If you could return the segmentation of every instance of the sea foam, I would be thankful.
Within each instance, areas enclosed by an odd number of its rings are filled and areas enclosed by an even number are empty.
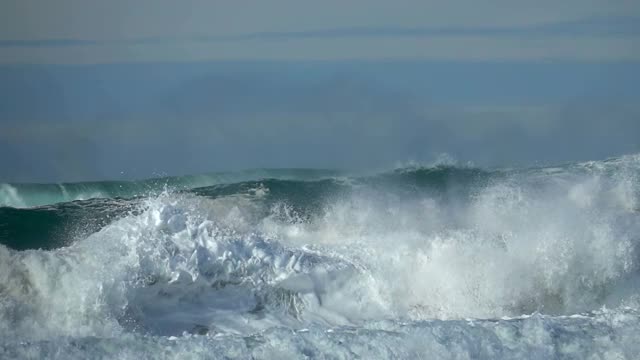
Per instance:
[[[411,358],[631,358],[640,351],[640,284],[639,157],[630,156],[617,161],[575,164],[551,171],[547,168],[508,171],[473,182],[443,181],[442,176],[458,170],[419,169],[379,180],[363,179],[334,183],[254,181],[245,185],[192,192],[167,192],[140,200],[139,210],[124,214],[97,231],[56,249],[15,251],[0,244],[0,354],[6,357],[84,358],[89,357],[126,358],[322,357]],[[416,182],[436,176],[438,188]]]

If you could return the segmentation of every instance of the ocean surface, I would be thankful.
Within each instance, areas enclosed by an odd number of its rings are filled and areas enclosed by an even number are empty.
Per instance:
[[[511,169],[485,169],[449,162],[364,174],[323,170],[261,170],[125,182],[102,182],[59,184],[0,184],[0,359],[217,359],[240,358],[271,359],[377,359],[638,359],[640,355],[640,158],[639,154],[589,162]]]

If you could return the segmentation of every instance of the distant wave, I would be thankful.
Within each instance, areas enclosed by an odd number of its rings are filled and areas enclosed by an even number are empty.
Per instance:
[[[29,183],[16,184],[8,183],[0,183],[0,206],[6,206],[19,208],[39,206],[71,201],[98,198],[130,198],[143,195],[158,194],[168,188],[175,190],[180,190],[213,185],[217,184],[238,182],[264,178],[303,179],[310,179],[335,175],[337,171],[310,169],[278,169],[264,170],[259,169],[236,172],[181,176],[177,177],[165,177],[134,181],[107,181],[47,184]]]

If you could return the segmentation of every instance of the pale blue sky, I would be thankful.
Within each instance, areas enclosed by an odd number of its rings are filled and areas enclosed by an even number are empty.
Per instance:
[[[256,167],[315,167],[388,168],[410,160],[428,162],[442,152],[481,165],[511,165],[593,159],[640,151],[640,101],[637,86],[640,81],[640,5],[634,1],[488,1],[480,3],[468,0],[443,2],[413,1],[182,1],[154,0],[101,2],[8,0],[0,3],[0,159],[0,181],[51,181],[145,177],[161,174],[182,174]]]

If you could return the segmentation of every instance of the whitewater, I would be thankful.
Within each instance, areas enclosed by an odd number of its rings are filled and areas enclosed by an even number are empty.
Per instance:
[[[261,359],[350,358],[501,359],[637,359],[640,352],[640,153],[604,160],[557,165],[503,169],[486,169],[452,163],[406,167],[369,175],[323,170],[263,170],[127,182],[102,182],[67,184],[0,184],[0,359],[211,359],[248,358]]]

